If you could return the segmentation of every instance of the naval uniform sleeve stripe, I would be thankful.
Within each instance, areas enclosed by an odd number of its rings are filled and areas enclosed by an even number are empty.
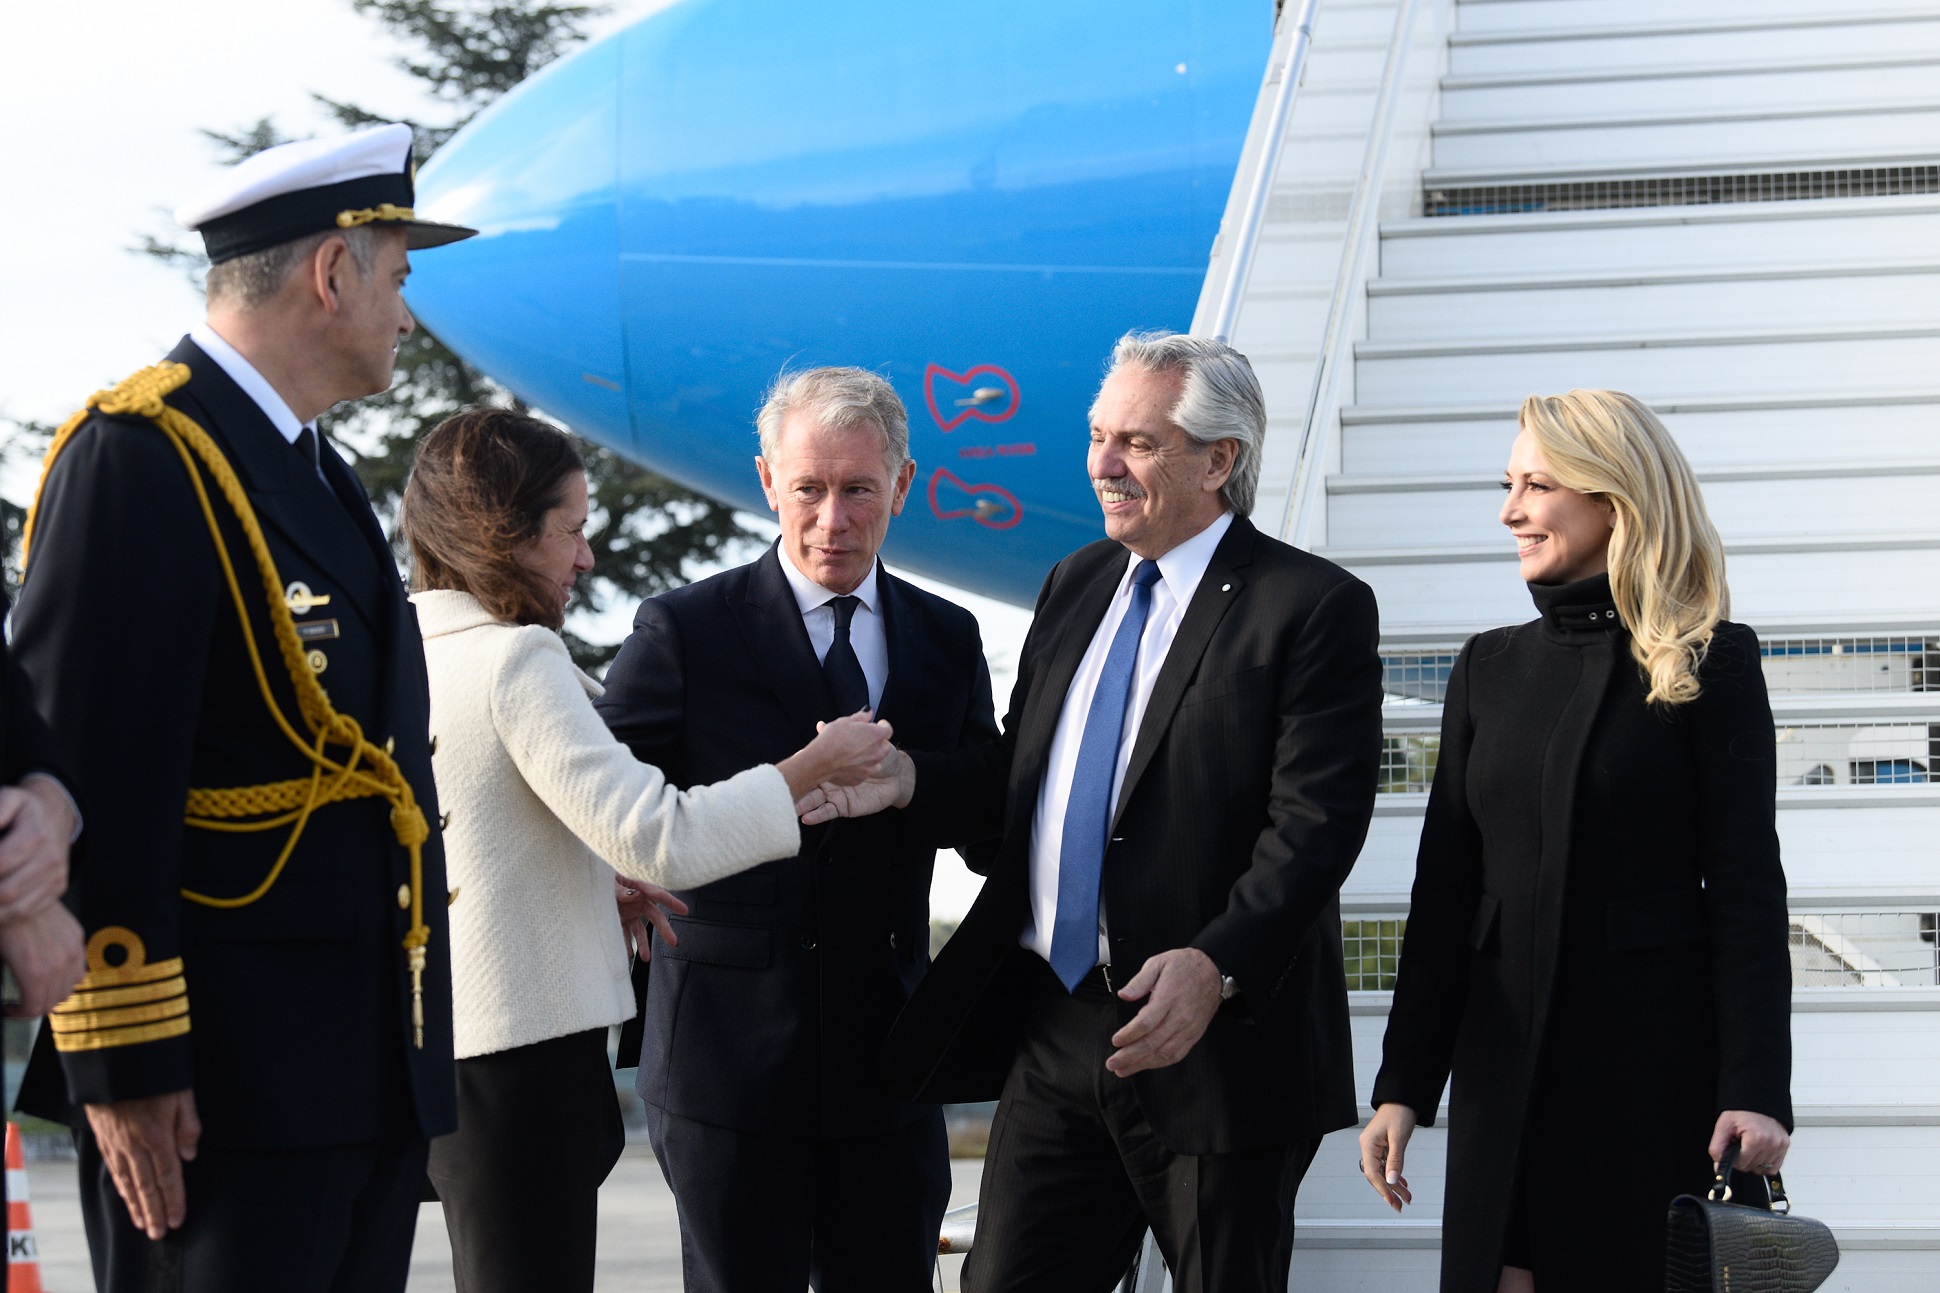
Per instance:
[[[180,956],[153,963],[128,964],[119,967],[103,966],[92,968],[77,987],[77,992],[151,982],[181,975],[183,971],[183,962]]]
[[[56,1015],[99,1010],[160,1000],[183,993],[186,989],[184,977],[177,975],[168,979],[149,984],[122,988],[80,989],[53,1009]]]
[[[73,1034],[54,1033],[54,1039],[57,1051],[67,1053],[100,1050],[133,1045],[185,1035],[190,1032],[190,1018],[184,1014],[176,1018],[137,1026]]]
[[[102,1011],[65,1013],[49,1016],[49,1024],[56,1035],[85,1033],[105,1029],[114,1029],[187,1015],[189,1007],[187,995],[179,995],[169,1000]]]

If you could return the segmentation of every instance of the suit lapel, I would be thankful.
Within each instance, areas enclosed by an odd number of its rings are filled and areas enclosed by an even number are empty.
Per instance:
[[[198,422],[219,442],[248,489],[259,519],[337,579],[342,592],[375,632],[381,635],[388,620],[377,597],[384,584],[371,578],[372,551],[351,513],[313,473],[251,398],[202,350],[186,339],[168,357],[191,368],[192,379],[182,392],[184,402],[198,405]]]
[[[1072,573],[1079,586],[1069,614],[1063,617],[1059,637],[1052,647],[1042,680],[1033,684],[1020,720],[1014,767],[1025,774],[1017,783],[1034,796],[1044,774],[1044,768],[1070,686],[1089,646],[1105,616],[1126,568],[1125,550],[1116,547],[1096,570]]]
[[[792,590],[780,568],[779,548],[773,547],[750,567],[744,596],[728,598],[728,605],[766,683],[798,729],[813,733],[816,722],[832,717],[833,703]]]
[[[877,563],[878,596],[887,646],[888,670],[877,711],[877,717],[897,724],[903,711],[918,692],[919,653],[916,648],[916,611],[906,585]]]
[[[353,470],[327,437],[320,437],[319,449],[320,465],[331,490],[380,565],[387,570],[395,568],[396,560],[361,482]]]
[[[1240,570],[1250,563],[1256,532],[1247,519],[1236,517],[1217,546],[1169,648],[1142,717],[1114,813],[1114,825],[1125,804],[1130,802],[1140,777],[1149,764],[1212,637],[1230,608],[1237,603],[1246,587]]]

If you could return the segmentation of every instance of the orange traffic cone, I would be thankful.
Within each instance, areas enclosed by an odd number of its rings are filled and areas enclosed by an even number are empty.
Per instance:
[[[31,1218],[28,1183],[18,1125],[9,1120],[6,1125],[5,1156],[7,1211],[7,1293],[45,1293],[40,1274],[36,1241]]]

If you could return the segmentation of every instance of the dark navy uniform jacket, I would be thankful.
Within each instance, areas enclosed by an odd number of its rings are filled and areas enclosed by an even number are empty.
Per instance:
[[[936,849],[974,843],[905,810],[805,829],[803,853],[680,894],[693,911],[672,921],[680,944],[653,943],[638,1087],[644,1100],[677,1115],[737,1130],[774,1135],[844,1137],[882,1132],[934,1113],[891,1097],[879,1072],[880,1051],[890,1026],[928,965],[929,888]],[[836,711],[775,548],[755,562],[646,601],[608,674],[599,709],[616,735],[681,788],[715,781],[797,752]],[[986,744],[997,736],[989,680],[975,618],[964,609],[879,570],[890,667],[877,716],[893,724],[896,743],[930,751]]]
[[[446,889],[428,732],[428,693],[419,631],[386,542],[357,478],[327,444],[321,453],[328,484],[216,363],[186,338],[170,356],[193,374],[167,401],[206,430],[224,450],[254,506],[284,585],[306,585],[311,599],[290,598],[317,676],[336,708],[393,751],[433,829],[422,853],[428,947],[423,1048],[413,1045],[406,957],[408,854],[395,838],[382,797],[318,808],[281,876],[260,902],[227,911],[186,902],[182,889],[224,898],[248,894],[268,875],[289,831],[230,835],[184,825],[189,788],[231,788],[309,776],[310,765],[273,723],[245,645],[236,607],[183,460],[161,428],[142,418],[92,415],[59,458],[41,496],[25,586],[15,614],[16,652],[89,819],[73,861],[69,903],[115,975],[135,990],[66,1025],[58,1056],[66,1092],[51,1072],[53,1028],[44,1029],[22,1107],[61,1118],[65,1101],[104,1102],[194,1088],[207,1146],[250,1150],[350,1144],[398,1134],[436,1136],[455,1127]],[[300,734],[306,732],[268,620],[266,591],[231,509],[208,483],[274,694]]]

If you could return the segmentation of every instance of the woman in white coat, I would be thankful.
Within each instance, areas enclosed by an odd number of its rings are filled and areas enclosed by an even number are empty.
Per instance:
[[[597,1191],[625,1142],[606,1047],[607,1029],[635,1013],[622,915],[647,917],[673,942],[661,909],[686,910],[665,888],[692,888],[799,850],[796,800],[823,783],[855,784],[875,772],[889,753],[887,726],[858,715],[826,726],[812,743],[780,764],[757,766],[720,783],[680,791],[611,736],[590,703],[600,685],[576,668],[559,632],[575,580],[593,564],[584,533],[589,506],[585,470],[568,435],[509,409],[474,408],[450,417],[425,437],[404,495],[401,526],[413,559],[414,604],[425,641],[434,757],[449,878],[459,1129],[433,1143],[429,1174],[444,1206],[460,1293],[593,1288]]]

